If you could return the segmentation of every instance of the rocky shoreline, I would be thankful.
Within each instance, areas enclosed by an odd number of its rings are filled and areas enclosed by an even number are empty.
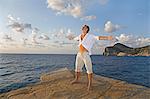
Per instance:
[[[117,80],[110,78],[97,75],[94,75],[92,89],[91,91],[87,92],[87,78],[85,73],[84,72],[81,76],[80,83],[76,84],[70,84],[70,80],[71,82],[74,78],[74,72],[66,68],[62,68],[62,69],[42,75],[40,79],[42,81],[33,85],[30,85],[26,87],[11,91],[6,93],[0,94],[0,99],[149,99],[150,97],[150,88],[133,84],[130,84],[124,81]]]
[[[118,43],[113,46],[106,47],[104,53],[103,51],[103,55],[108,56],[150,56],[150,45],[138,48],[132,48],[120,43]]]

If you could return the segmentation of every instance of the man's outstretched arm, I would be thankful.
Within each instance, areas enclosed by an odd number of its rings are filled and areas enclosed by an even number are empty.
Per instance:
[[[111,36],[98,36],[98,40],[113,40],[113,37]]]

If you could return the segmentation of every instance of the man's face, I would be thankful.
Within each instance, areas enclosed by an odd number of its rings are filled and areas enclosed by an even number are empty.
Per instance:
[[[88,29],[87,26],[83,26],[82,31],[83,33],[87,33]]]

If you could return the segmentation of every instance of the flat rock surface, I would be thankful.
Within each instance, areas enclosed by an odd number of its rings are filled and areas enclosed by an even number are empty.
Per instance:
[[[62,69],[42,75],[40,79],[42,81],[33,85],[30,85],[26,87],[11,91],[6,93],[0,94],[0,99],[150,99],[150,89],[146,87],[132,84],[129,84],[123,81],[117,80],[97,75],[94,75],[93,78],[92,88],[88,93],[87,88],[87,77],[85,73],[81,74],[80,82],[72,85],[70,82],[74,79],[74,72],[65,68]]]

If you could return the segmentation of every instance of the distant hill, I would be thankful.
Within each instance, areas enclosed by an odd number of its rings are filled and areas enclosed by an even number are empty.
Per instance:
[[[108,56],[150,56],[150,45],[142,47],[136,48],[132,48],[127,46],[120,43],[118,43],[113,46],[106,47],[104,53],[103,51],[103,55]]]

